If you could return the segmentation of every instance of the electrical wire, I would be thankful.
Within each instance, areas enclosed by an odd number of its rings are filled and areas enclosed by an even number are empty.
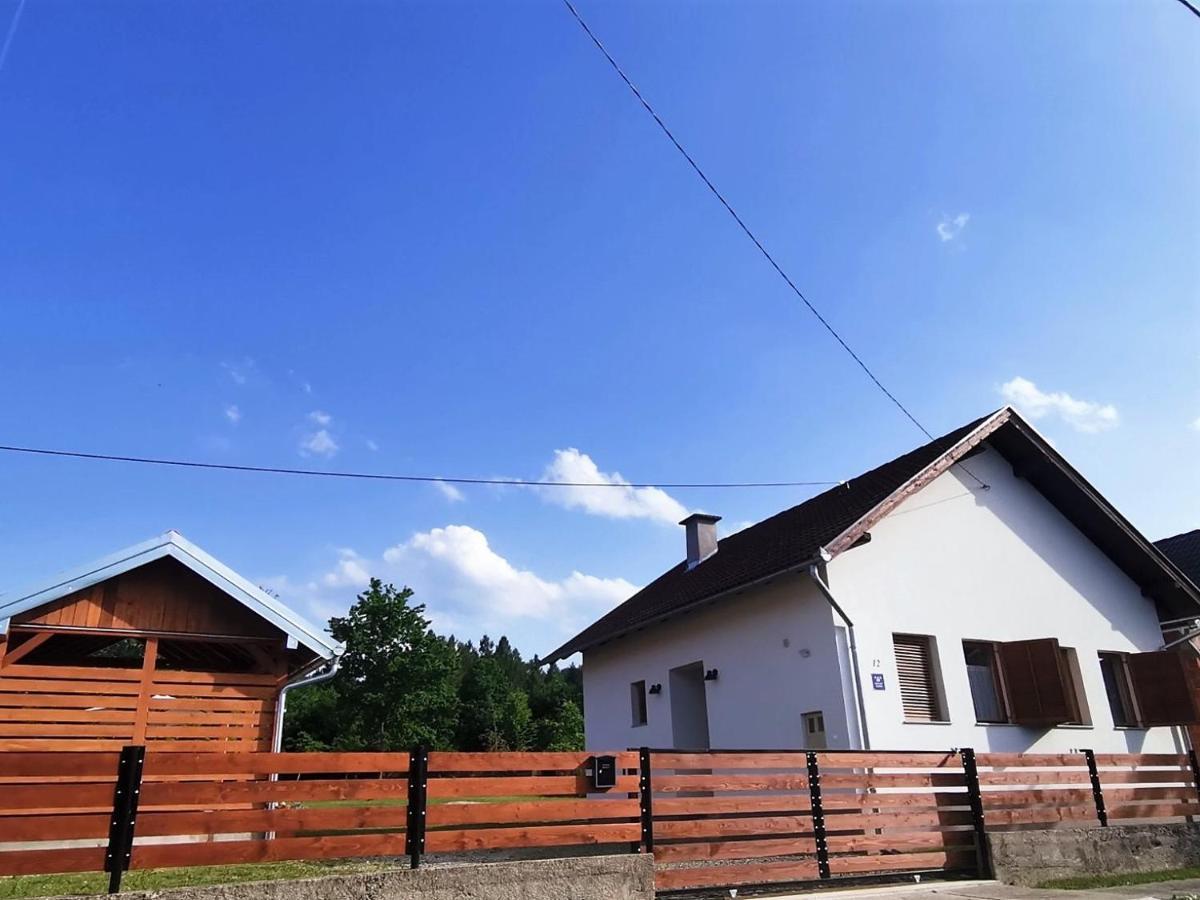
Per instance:
[[[774,270],[810,312],[884,395],[931,441],[935,437],[888,388],[798,287],[677,138],[583,18],[571,0],[562,1],[581,28],[646,111],[708,189],[717,199]],[[960,463],[960,467],[985,489],[987,485]]]
[[[627,488],[632,489],[653,488],[679,490],[684,489],[725,489],[833,486],[843,482],[836,481],[719,482],[713,483],[691,482],[573,482],[503,478],[450,477],[304,469],[281,467],[232,464],[185,460],[106,454],[19,446],[0,445],[0,451],[44,456],[199,469],[385,481],[526,487]]]

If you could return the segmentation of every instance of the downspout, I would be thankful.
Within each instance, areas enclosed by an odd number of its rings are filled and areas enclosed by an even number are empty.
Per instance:
[[[863,750],[870,750],[871,747],[865,711],[865,700],[863,694],[854,624],[835,598],[826,582],[821,577],[818,564],[809,564],[808,574],[832,608],[846,625],[851,659],[851,675],[854,685],[856,704],[856,713]],[[826,555],[822,550],[822,556]]]
[[[308,674],[302,670],[280,689],[276,705],[272,748],[273,752],[279,752],[281,748],[283,732],[284,717],[286,712],[286,695],[291,689],[320,683],[329,680],[337,674],[340,664],[340,657],[334,657],[329,668],[325,671],[314,674]]]

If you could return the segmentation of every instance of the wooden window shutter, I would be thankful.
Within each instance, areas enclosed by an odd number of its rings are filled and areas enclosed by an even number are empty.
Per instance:
[[[1011,722],[1022,725],[1047,727],[1074,721],[1076,717],[1074,697],[1063,665],[1062,654],[1056,638],[1040,639],[999,643],[999,656],[1009,700]]]
[[[1200,715],[1197,710],[1194,666],[1179,653],[1166,650],[1131,654],[1127,658],[1128,666],[1142,725],[1167,725],[1200,724]]]
[[[929,636],[895,634],[893,638],[899,685],[905,719],[915,721],[939,721],[943,719],[933,669],[933,656]]]

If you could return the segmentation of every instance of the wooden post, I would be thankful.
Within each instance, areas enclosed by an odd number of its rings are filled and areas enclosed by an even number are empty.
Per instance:
[[[150,699],[153,693],[153,683],[156,666],[159,637],[148,637],[145,641],[140,686],[135,714],[132,740],[134,744],[145,744],[148,719],[148,710]]]

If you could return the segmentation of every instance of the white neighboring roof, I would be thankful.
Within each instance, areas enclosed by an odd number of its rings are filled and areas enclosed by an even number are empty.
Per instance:
[[[245,606],[283,631],[295,642],[307,647],[326,660],[341,655],[343,647],[294,611],[217,560],[173,530],[87,565],[62,573],[53,579],[10,592],[0,593],[0,633],[5,632],[12,617],[161,558],[172,557]]]

